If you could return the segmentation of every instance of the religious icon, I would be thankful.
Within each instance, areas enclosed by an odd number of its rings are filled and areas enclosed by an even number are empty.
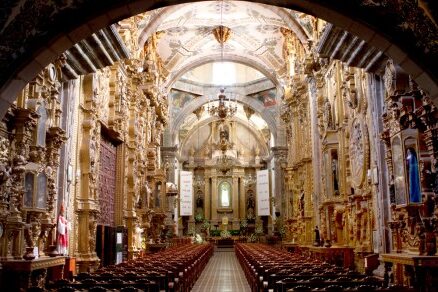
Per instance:
[[[333,186],[334,194],[337,195],[339,194],[338,174],[338,163],[337,159],[333,159],[332,162],[332,170],[333,182]]]
[[[412,148],[411,147],[407,149],[407,157],[406,157],[408,173],[409,195],[410,203],[421,203],[421,199],[420,180],[419,176],[418,163],[416,151]]]
[[[320,232],[317,225],[316,227],[315,225],[314,233],[315,231],[315,237],[314,246],[320,246],[321,243]]]
[[[300,197],[299,206],[300,212],[302,217],[304,217],[305,211],[305,195],[304,190],[301,190]]]

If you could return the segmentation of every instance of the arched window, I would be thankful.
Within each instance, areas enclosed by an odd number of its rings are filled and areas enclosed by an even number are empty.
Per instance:
[[[230,183],[226,182],[221,182],[219,186],[219,199],[220,207],[225,208],[230,208],[231,206],[231,187]]]

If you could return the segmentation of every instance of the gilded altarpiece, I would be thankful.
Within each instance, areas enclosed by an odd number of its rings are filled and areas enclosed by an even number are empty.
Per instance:
[[[1,191],[0,202],[0,222],[2,233],[0,240],[0,260],[3,267],[8,271],[19,271],[16,274],[3,273],[4,288],[8,290],[25,289],[30,285],[43,287],[47,270],[55,266],[64,264],[64,257],[53,262],[48,255],[56,255],[56,246],[55,231],[56,221],[57,177],[60,159],[59,150],[66,140],[65,131],[61,128],[62,102],[60,97],[61,83],[61,69],[64,64],[64,60],[61,56],[57,61],[47,67],[33,80],[26,86],[16,101],[8,110],[0,125],[0,185]],[[31,273],[25,266],[28,261],[36,262],[34,268]]]
[[[96,255],[96,227],[99,222],[107,224],[127,227],[127,257],[135,257],[148,241],[147,235],[156,233],[153,229],[161,228],[164,219],[162,206],[153,203],[155,190],[160,189],[160,200],[165,203],[165,193],[166,177],[159,163],[159,147],[161,143],[161,135],[168,118],[167,101],[160,88],[163,78],[160,67],[159,57],[156,52],[156,34],[147,40],[144,47],[138,44],[138,30],[136,22],[132,19],[122,20],[119,32],[134,57],[97,71],[82,78],[81,89],[81,114],[80,119],[82,127],[80,134],[81,147],[78,154],[79,162],[78,168],[81,175],[79,182],[80,186],[76,192],[77,198],[77,241],[72,243],[77,244],[79,271],[91,270],[99,265],[99,259]],[[110,145],[102,139],[102,135],[108,136],[118,146]]]
[[[312,196],[313,190],[312,151],[310,128],[310,119],[309,96],[307,85],[304,75],[295,75],[291,82],[291,86],[286,89],[284,97],[281,117],[286,126],[287,143],[288,149],[287,162],[287,166],[285,170],[285,186],[287,205],[285,224],[286,224],[286,240],[290,242],[302,244],[311,244],[313,231],[313,200]]]
[[[385,106],[386,110],[383,114],[383,130],[380,136],[386,147],[386,161],[390,178],[388,186],[390,195],[390,221],[387,222],[392,234],[392,244],[391,253],[383,254],[382,258],[385,265],[387,279],[397,284],[420,288],[436,286],[438,273],[438,259],[436,246],[438,225],[436,206],[437,190],[437,158],[438,152],[437,141],[437,109],[425,92],[421,91],[405,72],[390,60],[386,67],[384,76],[385,90]]]
[[[356,267],[360,270],[364,267],[363,258],[373,252],[373,230],[375,230],[374,197],[371,176],[371,169],[370,152],[371,148],[368,127],[369,116],[367,103],[369,91],[367,75],[363,70],[351,68],[337,61],[333,62],[323,67],[316,77],[318,92],[318,120],[322,153],[321,162],[321,181],[323,186],[319,208],[320,214],[321,245],[327,246],[348,247],[354,251]]]

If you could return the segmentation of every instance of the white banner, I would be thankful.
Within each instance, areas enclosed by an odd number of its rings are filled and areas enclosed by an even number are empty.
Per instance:
[[[257,193],[257,216],[269,216],[270,214],[269,190],[269,170],[260,170],[262,171],[257,171],[257,189],[256,187]]]
[[[180,216],[189,216],[193,215],[193,183],[192,172],[186,171],[181,171],[180,174]]]

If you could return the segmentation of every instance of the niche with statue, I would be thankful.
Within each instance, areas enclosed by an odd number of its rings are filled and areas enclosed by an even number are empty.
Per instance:
[[[195,219],[196,223],[202,223],[205,217],[204,214],[204,200],[202,191],[198,190],[196,194],[196,206]]]
[[[396,206],[397,205],[419,204],[422,202],[421,187],[420,161],[422,150],[418,142],[418,129],[406,129],[391,138],[391,144],[392,152],[393,174],[392,180],[394,196],[393,200]]]

